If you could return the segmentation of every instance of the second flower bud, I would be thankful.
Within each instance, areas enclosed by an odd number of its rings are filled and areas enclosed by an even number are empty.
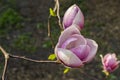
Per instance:
[[[65,29],[73,24],[77,25],[80,30],[83,28],[84,24],[84,18],[83,14],[80,9],[75,3],[74,5],[73,5],[69,8],[68,9],[64,15],[63,20],[63,28]]]

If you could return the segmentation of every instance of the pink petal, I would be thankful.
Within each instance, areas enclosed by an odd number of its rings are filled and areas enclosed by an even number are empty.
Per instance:
[[[81,61],[85,60],[88,55],[90,51],[90,47],[87,45],[81,45],[72,49],[71,50],[72,52],[80,58],[80,60],[83,60]]]
[[[80,34],[80,33],[77,27],[75,26],[77,25],[73,25],[63,31],[60,36],[59,39],[58,43],[58,47],[62,46],[62,45],[67,39],[71,37],[71,35],[76,34]]]
[[[120,61],[117,61],[116,64],[115,64],[111,67],[113,71],[116,70],[119,66]]]
[[[120,63],[116,62],[115,64],[110,67],[115,70],[116,69],[120,66],[118,64]]]
[[[77,41],[75,41],[75,47],[79,46],[80,45],[86,45],[87,43],[86,39],[80,34],[78,35],[79,34],[75,34],[71,36],[77,38]]]
[[[84,25],[84,16],[82,12],[81,11],[80,9],[79,11],[75,17],[73,23],[74,24],[78,25],[80,29],[82,29]]]
[[[73,45],[69,45],[69,44],[74,42],[78,39],[76,38],[72,37],[68,39],[62,44],[61,48],[65,48],[63,49],[67,48],[67,49],[71,47]]]
[[[106,67],[104,69],[109,72],[112,72],[113,71],[110,66]]]
[[[72,52],[69,50],[64,49],[60,48],[58,48],[57,51],[57,56],[60,61],[63,62],[64,65],[71,67],[77,68],[82,66],[83,65],[81,60]]]
[[[108,71],[108,72],[112,72],[116,70],[119,66],[118,63],[115,64],[111,66],[106,67],[108,66],[104,66],[104,69]]]
[[[104,69],[108,71],[108,72],[112,72],[117,69],[119,65],[118,66],[119,62],[118,60],[117,62],[117,58],[115,54],[116,53],[111,53],[113,54],[109,53],[105,55],[103,59],[102,57],[102,62]]]
[[[107,59],[107,58],[112,55],[109,53],[105,55],[103,59],[104,61],[105,63]]]
[[[65,41],[61,47],[64,48],[69,49],[82,45],[86,45],[87,43],[86,39],[81,35],[75,34],[73,35]]]
[[[106,66],[110,66],[114,65],[117,61],[113,58],[112,59],[112,55],[110,55],[109,57],[108,55],[106,62],[104,62]]]
[[[79,8],[75,5],[74,5],[69,8],[68,9],[65,14],[63,20],[63,27],[66,28],[70,26],[70,24],[71,26],[75,17],[78,12]]]
[[[85,61],[88,62],[92,60],[94,58],[98,48],[98,44],[93,40],[89,39],[86,39],[87,41],[88,46],[90,47],[90,51],[88,56],[87,57]]]
[[[114,54],[113,52],[112,56],[116,61],[117,59],[115,52]]]

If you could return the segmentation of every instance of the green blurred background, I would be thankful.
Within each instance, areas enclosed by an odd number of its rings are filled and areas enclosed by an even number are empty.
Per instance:
[[[23,60],[17,59],[13,59],[13,58],[9,60],[8,66],[6,74],[6,80],[93,80],[93,78],[95,78],[99,80],[103,80],[105,76],[102,72],[102,66],[101,61],[99,55],[101,54],[105,54],[109,52],[115,52],[117,55],[118,59],[120,59],[120,37],[119,39],[120,31],[120,16],[119,18],[120,10],[120,0],[68,0],[59,0],[60,2],[60,12],[61,20],[63,16],[68,7],[69,7],[74,4],[77,4],[81,9],[82,10],[85,17],[85,24],[84,28],[81,32],[85,37],[93,39],[98,43],[99,47],[97,54],[94,60],[90,63],[79,69],[72,69],[69,73],[65,74],[63,74],[64,66],[62,65],[57,65],[53,63],[36,63],[30,62]],[[54,0],[0,0],[0,45],[2,45],[5,49],[7,51],[12,54],[24,56],[40,60],[47,60],[48,55],[52,53],[54,53],[49,37],[47,35],[47,22],[49,14],[49,8],[53,8],[54,6]],[[57,23],[57,18],[53,17],[50,19],[51,25],[52,37],[54,37],[54,42],[56,45],[60,32],[59,26]],[[111,76],[108,80],[120,80],[120,69],[117,69]],[[4,60],[3,56],[0,52],[0,74],[2,75]]]

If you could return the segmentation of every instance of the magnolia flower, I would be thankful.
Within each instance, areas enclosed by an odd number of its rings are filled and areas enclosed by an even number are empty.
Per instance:
[[[55,53],[57,57],[58,60],[65,65],[69,67],[75,68],[82,67],[80,66],[84,65],[84,63],[91,61],[94,57],[97,51],[98,46],[96,42],[95,41],[90,39],[84,38],[85,37],[81,35],[78,29],[77,27],[76,29],[76,25],[71,25],[71,26],[64,30],[61,34],[59,38],[59,40],[55,48]]]
[[[111,54],[109,53],[107,54],[103,57],[101,56],[103,66],[104,70],[108,72],[112,72],[116,69],[118,68],[118,63],[119,65],[120,61],[117,61],[116,54],[114,53]]]
[[[80,9],[75,3],[74,5],[73,5],[69,8],[68,9],[64,15],[63,20],[63,28],[65,29],[73,24],[79,25],[77,26],[79,27],[77,28],[82,29],[84,25],[84,18],[83,14]]]

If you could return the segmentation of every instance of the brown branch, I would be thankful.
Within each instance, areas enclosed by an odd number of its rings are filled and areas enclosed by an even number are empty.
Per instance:
[[[0,49],[3,54],[5,59],[4,68],[2,76],[2,80],[5,80],[5,75],[8,63],[9,58],[17,58],[29,61],[33,62],[42,63],[61,63],[57,61],[50,61],[46,60],[48,61],[42,60],[36,60],[29,58],[27,58],[23,56],[11,55],[13,54],[7,53],[0,45]]]
[[[1,50],[5,58],[9,58],[9,54],[1,47],[3,46],[0,46],[0,50]]]
[[[62,23],[61,25],[61,20],[59,12],[59,0],[56,0],[57,12],[58,21],[61,31],[63,30]]]
[[[52,44],[52,48],[56,47],[54,46],[54,42],[52,37],[51,34],[50,21],[51,15],[49,13],[48,22],[48,36],[50,39]],[[55,2],[54,10],[53,8],[54,12],[55,12],[57,8],[57,4]]]
[[[54,9],[54,12],[58,11],[57,12],[58,23],[61,30],[62,32],[63,28],[61,22],[61,20],[59,12],[59,0],[55,0],[55,5],[53,11]],[[48,22],[48,36],[50,39],[52,44],[52,48],[56,47],[54,46],[54,42],[52,37],[51,34],[50,21],[51,15],[49,13]]]
[[[50,39],[52,44],[52,48],[56,47],[54,46],[54,42],[52,36],[51,36],[50,23],[50,19],[51,15],[49,15],[48,22],[48,36]]]
[[[59,63],[56,61],[48,61],[40,60],[36,60],[29,58],[24,57],[26,56],[19,56],[10,54],[8,55],[12,58],[17,58],[29,61],[33,62],[42,63]]]
[[[8,62],[9,56],[9,54],[1,47],[3,46],[0,46],[0,50],[1,50],[4,56],[4,60],[5,60],[3,72],[2,76],[2,80],[6,80],[4,79],[5,75]]]
[[[8,63],[8,59],[5,59],[4,67],[2,76],[2,80],[6,80],[4,79],[5,77],[5,75]]]

